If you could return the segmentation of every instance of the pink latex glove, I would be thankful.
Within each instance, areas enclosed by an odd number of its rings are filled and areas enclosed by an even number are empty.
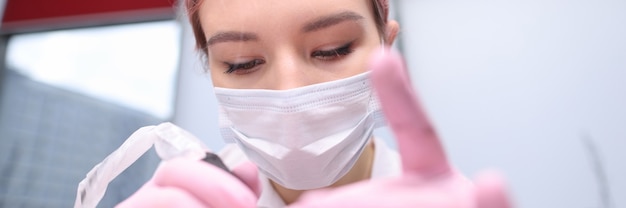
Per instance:
[[[372,59],[372,82],[381,101],[383,111],[397,139],[397,144],[402,160],[403,173],[399,178],[377,179],[357,183],[335,189],[326,189],[305,193],[293,207],[426,207],[430,208],[453,207],[505,208],[510,207],[504,187],[504,182],[497,174],[491,173],[482,174],[474,183],[467,179],[450,165],[437,135],[422,107],[411,85],[408,74],[401,56],[397,53],[389,50],[381,51]]]
[[[187,208],[200,207],[256,207],[257,201],[260,191],[257,168],[251,163],[245,163],[232,170],[237,177],[215,166],[203,161],[198,161],[182,158],[162,162],[152,178],[130,197],[116,206],[118,208],[141,207],[183,207]]]

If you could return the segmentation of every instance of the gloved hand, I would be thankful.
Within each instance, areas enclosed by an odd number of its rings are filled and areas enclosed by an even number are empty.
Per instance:
[[[448,163],[444,150],[434,129],[427,117],[412,87],[403,61],[400,55],[389,50],[379,52],[373,59],[371,65],[373,71],[371,78],[381,102],[383,111],[397,139],[397,144],[402,160],[403,174],[398,178],[378,179],[361,182],[331,190],[322,190],[309,192],[302,196],[298,202],[290,207],[440,207],[454,207],[505,208],[510,207],[504,188],[504,182],[497,175],[492,173],[484,174],[473,183],[457,171]]]
[[[245,163],[233,169],[233,174],[227,172],[215,166],[203,161],[197,161],[184,158],[178,158],[162,162],[152,178],[130,197],[116,206],[120,208],[133,207],[237,207],[255,207],[260,191],[257,168],[251,162]]]

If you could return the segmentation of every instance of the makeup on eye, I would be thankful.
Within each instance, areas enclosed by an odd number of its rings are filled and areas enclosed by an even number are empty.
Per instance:
[[[328,50],[318,50],[311,52],[310,57],[316,59],[323,61],[334,61],[346,56],[353,52],[354,40],[345,44],[335,48]],[[233,73],[241,75],[253,72],[257,69],[257,66],[267,63],[262,59],[254,59],[249,61],[242,61],[233,63],[231,62],[222,62],[226,67],[225,74],[229,74]]]
[[[236,63],[222,62],[227,66],[227,70],[223,73],[230,74],[234,72],[237,74],[244,74],[252,72],[255,67],[257,66],[265,63],[265,60],[259,59],[252,59],[254,60],[244,62]]]
[[[325,61],[332,61],[347,55],[350,54],[353,50],[352,48],[354,41],[351,41],[346,44],[336,48],[329,50],[318,50],[311,53],[311,57],[319,59]]]

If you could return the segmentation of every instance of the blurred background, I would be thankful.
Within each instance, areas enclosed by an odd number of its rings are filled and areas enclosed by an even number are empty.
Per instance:
[[[484,0],[472,1],[450,0],[394,0],[391,15],[401,23],[401,32],[395,47],[404,54],[415,86],[442,138],[450,158],[459,170],[471,176],[486,168],[498,169],[507,176],[512,197],[518,207],[626,207],[626,111],[626,0]],[[193,36],[179,2],[172,0],[92,0],[0,0],[0,112],[0,207],[73,207],[77,185],[89,170],[114,150],[138,127],[170,121],[190,131],[217,151],[224,145],[217,129],[217,108],[208,74],[204,73],[202,60],[194,50]],[[100,207],[111,207],[134,192],[151,176],[159,160],[152,149],[110,184]],[[375,132],[393,146],[393,136],[387,128]]]

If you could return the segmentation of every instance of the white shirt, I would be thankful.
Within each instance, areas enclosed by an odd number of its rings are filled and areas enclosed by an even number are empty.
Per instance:
[[[385,142],[379,139],[374,139],[375,144],[374,159],[372,169],[371,178],[378,178],[399,175],[401,171],[401,164],[400,157],[396,150],[391,149]],[[264,207],[269,208],[282,207],[286,206],[278,194],[271,185],[267,177],[263,176],[263,174],[259,174],[259,181],[261,185],[261,194],[257,203],[257,207]],[[243,152],[233,143],[225,146],[225,148],[220,151],[219,155],[227,167],[235,167],[248,160]]]

